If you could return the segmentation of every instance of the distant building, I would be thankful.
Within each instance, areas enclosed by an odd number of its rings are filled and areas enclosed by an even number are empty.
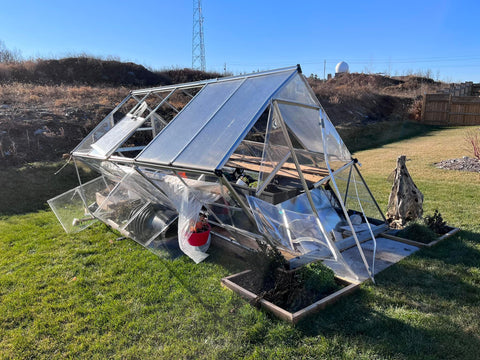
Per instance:
[[[335,68],[335,76],[345,73],[348,73],[349,71],[349,67],[347,63],[343,61],[342,61],[338,63]]]

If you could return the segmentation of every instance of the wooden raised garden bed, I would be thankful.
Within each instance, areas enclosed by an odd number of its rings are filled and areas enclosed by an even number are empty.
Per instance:
[[[382,233],[381,236],[386,238],[404,243],[422,248],[429,247],[431,247],[460,231],[460,228],[457,228],[448,226],[448,232],[440,236],[434,241],[428,243],[424,243],[417,241],[412,240],[397,236],[391,233],[390,232],[390,231]]]
[[[319,311],[323,309],[328,305],[336,302],[342,297],[351,293],[359,287],[360,283],[353,283],[346,280],[335,277],[335,281],[339,285],[340,289],[301,309],[293,312],[287,310],[269,301],[249,290],[241,284],[245,283],[245,279],[253,276],[252,270],[248,270],[226,277],[222,279],[222,284],[235,292],[245,299],[249,300],[251,304],[256,304],[268,311],[272,313],[279,318],[295,324],[303,318],[311,314]]]

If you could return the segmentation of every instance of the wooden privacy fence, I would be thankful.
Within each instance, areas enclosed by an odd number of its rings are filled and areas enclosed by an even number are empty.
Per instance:
[[[480,125],[480,97],[472,96],[454,96],[446,94],[426,94],[423,101],[421,122],[426,124],[433,125],[457,126],[468,125]]]

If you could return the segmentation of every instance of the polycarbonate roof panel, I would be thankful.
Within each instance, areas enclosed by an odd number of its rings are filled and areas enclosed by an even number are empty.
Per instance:
[[[322,115],[325,126],[324,132],[325,134],[325,141],[330,162],[331,161],[342,161],[346,162],[351,160],[351,155],[349,151],[334,126],[329,119],[325,112]]]
[[[325,151],[323,145],[320,112],[317,110],[294,105],[290,105],[278,103],[278,106],[283,119],[292,132],[296,136],[298,140],[307,150],[323,154]],[[330,159],[334,161],[349,161],[351,156],[343,141],[328,117],[324,116],[325,128],[325,132],[326,152]]]
[[[279,99],[287,100],[309,105],[318,106],[318,100],[314,97],[302,78],[303,76],[302,74],[298,73],[277,93],[276,98]]]
[[[98,140],[94,143],[90,145],[93,149],[92,153],[95,155],[108,156],[115,151],[117,147],[121,145],[133,132],[145,122],[145,118],[141,117],[133,116],[128,114],[120,121],[109,131]]]
[[[141,161],[151,162],[163,165],[169,165],[195,137],[198,132],[205,126],[205,124],[232,95],[242,83],[243,79],[236,79],[238,80],[221,83],[219,82],[206,85],[162,131],[144,150],[138,158]]]
[[[321,126],[319,114],[319,110],[297,106],[278,103],[279,110],[284,121],[297,139],[307,150],[323,154],[324,150],[323,147]]]
[[[267,106],[272,96],[297,70],[292,68],[288,70],[236,79],[207,84],[204,88],[184,109],[152,142],[136,160],[157,164],[206,170],[211,171],[219,168],[232,152]]]

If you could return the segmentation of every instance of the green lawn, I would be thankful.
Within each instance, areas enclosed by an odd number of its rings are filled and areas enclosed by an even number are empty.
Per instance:
[[[469,154],[462,150],[463,129],[437,130],[423,136],[356,153],[362,164],[362,172],[382,207],[386,205],[391,184],[386,179],[395,166],[396,157],[404,153],[412,160],[407,162],[411,175],[424,195],[426,213],[438,208],[449,224],[462,227],[463,231],[433,248],[422,250],[378,275],[376,286],[365,282],[359,291],[294,327],[254,308],[229,290],[220,287],[220,279],[241,269],[242,264],[213,249],[211,257],[197,266],[185,256],[172,260],[160,259],[131,240],[117,241],[118,236],[100,224],[74,235],[65,234],[51,211],[42,211],[46,199],[74,185],[74,174],[69,167],[67,185],[52,177],[46,182],[41,176],[52,174],[59,164],[1,171],[0,188],[0,261],[0,358],[107,358],[266,359],[329,359],[479,359],[480,349],[480,208],[477,203],[480,186],[480,175],[439,170],[432,166],[433,162]]]

